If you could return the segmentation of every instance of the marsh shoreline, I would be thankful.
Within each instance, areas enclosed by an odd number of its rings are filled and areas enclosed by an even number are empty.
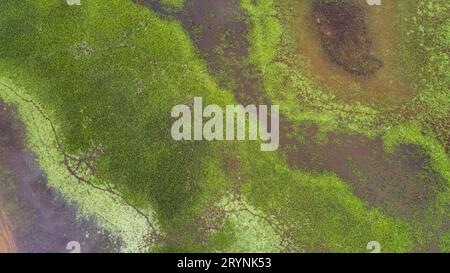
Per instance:
[[[111,252],[116,251],[118,246],[110,240],[108,234],[96,225],[92,219],[81,219],[77,213],[78,209],[76,205],[68,203],[63,196],[47,185],[47,179],[45,173],[38,167],[34,157],[31,152],[27,150],[25,140],[25,129],[14,109],[0,101],[0,174],[0,205],[10,228],[2,230],[3,237],[11,239],[17,247],[8,249],[12,252],[53,252],[60,253],[69,252],[66,248],[68,241],[79,241],[83,252]]]

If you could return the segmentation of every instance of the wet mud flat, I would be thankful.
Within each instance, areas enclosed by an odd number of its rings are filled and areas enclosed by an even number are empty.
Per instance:
[[[7,236],[14,241],[16,248],[11,251],[24,252],[54,252],[58,253],[71,252],[65,248],[70,241],[80,242],[81,252],[112,252],[117,251],[119,246],[108,233],[98,227],[92,219],[79,219],[76,205],[67,203],[60,194],[48,186],[45,174],[38,168],[33,156],[25,149],[25,142],[24,127],[12,108],[0,102],[0,207],[9,224],[9,235],[1,230],[0,236]]]
[[[292,168],[321,173],[331,171],[351,185],[355,194],[367,203],[369,207],[382,208],[387,214],[405,218],[420,217],[423,212],[434,200],[438,191],[441,191],[446,183],[431,167],[430,160],[418,146],[410,145],[403,145],[392,155],[385,153],[382,140],[378,138],[373,140],[363,136],[332,132],[327,135],[328,140],[326,144],[316,141],[317,125],[300,125],[291,123],[281,114],[280,137],[281,151],[287,155],[289,164]],[[375,92],[385,100],[390,90],[409,93],[390,76],[395,75],[392,71],[392,56],[396,32],[392,30],[394,23],[389,12],[384,15],[386,9],[368,12],[362,1],[344,1],[298,1],[307,13],[300,16],[308,21],[296,30],[310,36],[306,45],[309,51],[300,53],[314,59],[313,66],[324,66],[315,72],[320,77],[336,80],[339,84],[344,83],[347,87],[356,84],[363,88],[368,96],[373,97]],[[263,87],[257,69],[238,62],[244,62],[248,56],[248,28],[245,15],[236,1],[206,0],[188,1],[184,11],[170,15],[161,13],[162,16],[171,16],[180,20],[205,59],[213,75],[220,80],[223,73],[241,83],[233,88],[236,99],[243,104],[252,104],[271,103],[262,92]],[[384,7],[395,13],[395,2],[383,2]],[[322,39],[331,52],[326,53],[321,44]],[[381,22],[373,22],[373,17],[388,19]],[[375,31],[390,27],[384,33]],[[297,136],[292,136],[292,131],[299,132]],[[153,0],[148,0],[150,7]],[[305,141],[298,141],[301,136]],[[339,86],[331,83],[332,87]],[[222,47],[224,51],[217,51]]]
[[[0,207],[0,253],[13,253],[17,252],[17,248],[15,244],[15,242],[10,229],[10,224],[8,219],[2,209]]]

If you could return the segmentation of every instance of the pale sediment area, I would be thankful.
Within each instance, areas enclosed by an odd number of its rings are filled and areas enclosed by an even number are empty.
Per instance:
[[[17,247],[16,247],[14,239],[10,229],[10,224],[6,215],[2,209],[0,207],[0,253],[13,253],[17,252]]]

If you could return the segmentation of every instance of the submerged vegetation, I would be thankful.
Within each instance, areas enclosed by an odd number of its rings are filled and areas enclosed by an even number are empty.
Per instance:
[[[248,25],[248,36],[238,37],[226,29],[212,30],[201,24],[188,31],[186,25],[174,18],[161,16],[147,6],[137,4],[130,0],[101,1],[91,0],[79,6],[68,6],[59,1],[3,0],[0,14],[0,99],[15,105],[27,129],[28,147],[36,155],[39,165],[47,174],[49,184],[79,206],[81,216],[92,216],[111,233],[124,241],[123,251],[312,251],[365,252],[368,241],[379,241],[386,252],[426,251],[431,250],[450,251],[450,230],[446,225],[450,221],[449,104],[449,3],[433,0],[396,3],[392,28],[399,42],[393,53],[383,53],[383,47],[394,41],[380,41],[373,20],[377,16],[359,1],[350,1],[338,6],[336,1],[251,0],[231,1],[239,16],[232,17]],[[256,82],[258,99],[280,105],[284,140],[279,152],[263,153],[256,142],[176,142],[170,136],[172,106],[191,103],[194,97],[202,97],[205,104],[238,104],[247,85],[238,85],[247,77]],[[222,44],[205,53],[195,46],[201,44],[191,38],[198,33],[205,33],[206,41],[220,32]],[[399,186],[412,192],[392,194],[388,202],[379,202],[377,190],[381,185],[393,188]],[[367,147],[367,162],[362,165],[349,149],[345,139],[356,140],[350,144]],[[301,41],[322,42],[324,51],[305,53]],[[384,169],[411,163],[413,170],[397,182],[396,169]],[[343,166],[333,165],[328,144],[344,155]],[[160,2],[180,13],[189,4],[182,1],[165,0]],[[347,12],[351,14],[341,30],[333,27]],[[406,82],[409,95],[397,96],[397,90]],[[328,65],[321,76],[314,68],[316,63]],[[403,154],[405,144],[414,146],[413,155]],[[332,82],[322,80],[336,71],[337,78]],[[423,193],[425,199],[416,206],[415,198]],[[373,84],[388,79],[400,84]],[[380,170],[386,172],[380,185],[377,176]],[[391,55],[399,55],[404,60],[397,64]],[[406,203],[408,214],[396,205]],[[365,93],[380,88],[377,94]],[[242,44],[235,41],[242,38],[247,39]],[[240,56],[234,56],[234,52],[245,52]],[[256,94],[245,94],[251,100]]]

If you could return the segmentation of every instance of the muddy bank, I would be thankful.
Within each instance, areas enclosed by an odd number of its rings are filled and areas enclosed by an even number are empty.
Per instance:
[[[11,232],[10,227],[9,221],[2,209],[0,207],[0,253],[13,253],[17,252],[17,247],[16,247],[14,239]]]
[[[315,125],[302,127],[300,137],[304,139],[304,142],[289,140],[295,148],[287,150],[289,164],[293,167],[321,173],[321,172],[332,171],[338,176],[352,185],[355,194],[367,203],[369,207],[381,207],[388,215],[410,218],[421,218],[423,212],[435,199],[437,193],[445,189],[446,183],[438,173],[432,168],[431,159],[420,147],[413,145],[401,145],[394,154],[385,154],[383,146],[383,142],[380,138],[370,139],[361,136],[332,132],[327,134],[325,144],[316,140],[317,129]]]
[[[111,236],[101,229],[90,219],[78,219],[77,214],[77,209],[75,205],[67,203],[61,195],[47,186],[46,176],[37,166],[33,157],[25,148],[25,139],[23,125],[14,113],[13,109],[0,102],[0,207],[7,217],[9,224],[10,235],[14,240],[18,252],[70,252],[65,248],[70,241],[76,241],[80,243],[82,252],[109,252],[116,251],[119,245],[111,240]]]

